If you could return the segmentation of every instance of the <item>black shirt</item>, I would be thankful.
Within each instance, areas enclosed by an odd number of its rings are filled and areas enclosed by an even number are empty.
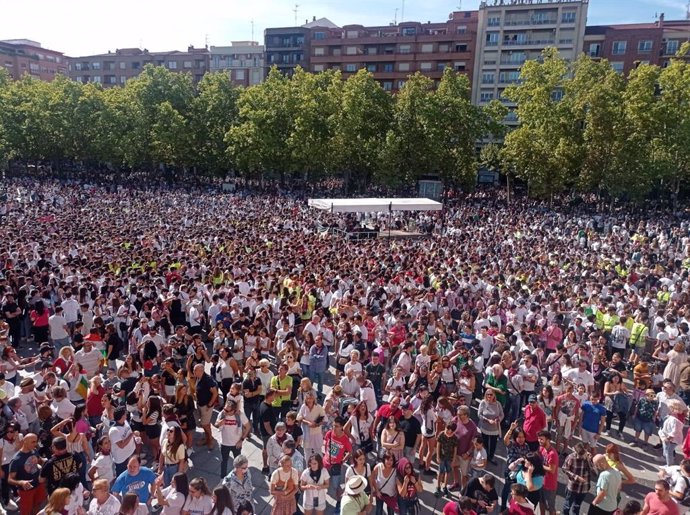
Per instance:
[[[422,433],[421,424],[417,418],[412,416],[408,419],[402,417],[400,420],[400,427],[404,434],[406,447],[414,447],[416,443],[417,437]]]
[[[382,378],[385,372],[385,368],[382,364],[374,365],[373,363],[369,363],[365,368],[366,376],[371,382],[373,386],[376,393],[379,394],[382,392]]]
[[[80,469],[82,465],[81,460],[78,456],[68,452],[63,455],[51,457],[44,465],[40,473],[40,477],[45,478],[47,492],[51,493],[60,486],[60,482],[68,473],[79,473]]]
[[[275,430],[275,426],[277,422],[277,418],[274,407],[269,404],[262,402],[259,408],[259,415],[260,429],[261,435],[267,437],[272,435],[265,430],[265,422],[268,422],[270,428],[272,432]]]
[[[197,398],[197,402],[199,406],[207,406],[212,398],[212,388],[217,388],[217,384],[209,374],[204,373],[197,383],[196,388]]]
[[[479,478],[474,478],[468,483],[466,491],[467,496],[478,501],[483,501],[490,504],[498,500],[498,496],[494,487],[488,493],[482,486]],[[487,513],[487,511],[480,508],[479,506],[475,505],[475,511],[478,513]]]
[[[21,324],[21,317],[17,316],[10,318],[9,319],[8,314],[13,314],[17,310],[19,306],[16,302],[9,302],[4,304],[2,309],[3,315],[6,319],[7,323],[12,327],[19,327]]]
[[[258,377],[253,379],[248,378],[244,380],[242,385],[245,392],[253,393],[260,389],[261,385],[261,381]],[[261,397],[257,395],[258,396],[247,397],[243,398],[245,403],[254,404],[258,403]]]

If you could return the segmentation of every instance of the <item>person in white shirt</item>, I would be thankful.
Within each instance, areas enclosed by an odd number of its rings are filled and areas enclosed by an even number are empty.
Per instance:
[[[92,377],[100,372],[103,359],[103,355],[99,350],[95,349],[91,340],[85,339],[83,343],[83,347],[75,353],[75,361],[80,364],[88,377]]]
[[[225,404],[223,412],[219,416],[215,426],[220,429],[221,437],[221,466],[220,475],[224,478],[227,474],[227,467],[230,453],[232,452],[234,458],[240,455],[243,442],[251,433],[251,425],[243,411],[238,411],[238,406],[236,402],[232,400],[228,400]]]
[[[55,313],[49,317],[49,321],[50,339],[59,352],[60,348],[70,344],[70,340],[68,323],[63,313],[64,309],[60,306],[55,308]]]
[[[74,325],[78,320],[78,316],[80,308],[79,304],[72,296],[71,292],[67,291],[65,294],[65,300],[60,304],[64,311],[64,316],[70,331],[73,329]]]
[[[94,481],[91,491],[93,497],[89,505],[87,515],[117,515],[120,511],[121,504],[117,497],[110,493],[109,484],[110,484],[108,480],[104,478],[99,478]]]
[[[360,375],[357,379],[359,387],[359,397],[360,401],[366,403],[369,413],[375,413],[378,407],[375,391],[371,382],[362,375]]]
[[[115,425],[110,428],[108,434],[112,447],[111,451],[113,461],[115,464],[116,477],[123,473],[127,468],[128,461],[135,451],[137,443],[135,439],[140,438],[139,431],[133,431],[127,421],[127,408],[124,406],[120,406],[114,410],[113,418]]]

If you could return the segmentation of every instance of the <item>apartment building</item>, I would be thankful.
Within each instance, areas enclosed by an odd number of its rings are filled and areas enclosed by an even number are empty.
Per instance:
[[[264,32],[265,59],[266,75],[272,66],[276,66],[278,70],[287,75],[292,75],[296,67],[301,66],[304,70],[309,70],[309,52],[308,50],[311,32],[311,28],[302,26],[300,27],[274,28],[267,28]]]
[[[262,82],[265,75],[264,52],[264,46],[254,41],[233,41],[230,46],[210,46],[210,70],[213,72],[222,71],[228,74],[230,78],[235,85],[248,87]]]
[[[471,77],[474,63],[473,58],[477,34],[477,12],[473,11],[451,12],[448,21],[439,23],[402,22],[396,25],[366,27],[361,25],[347,25],[341,28],[330,29],[319,27],[312,28],[309,52],[310,72],[320,72],[329,69],[340,69],[344,80],[364,67],[370,72],[386,91],[397,91],[402,87],[409,75],[420,72],[438,83],[446,66]]]
[[[490,0],[481,2],[478,17],[478,34],[475,58],[473,84],[473,103],[484,104],[493,99],[501,99],[502,93],[506,87],[519,81],[520,69],[526,60],[539,58],[541,51],[547,47],[556,47],[562,57],[572,61],[582,52],[587,15],[588,0],[551,0],[547,3],[540,0]],[[509,124],[516,123],[516,116],[512,111],[505,120]]]
[[[690,20],[673,20],[665,21],[663,12],[655,23],[623,24],[588,26],[585,33],[583,51],[591,57],[597,59],[601,58],[607,59],[615,70],[627,76],[631,70],[640,64],[651,64],[665,67],[683,43],[690,40]]]
[[[6,69],[11,77],[16,80],[27,74],[40,80],[51,81],[59,74],[67,75],[68,66],[67,59],[63,53],[41,47],[41,43],[26,39],[0,40],[0,66]]]
[[[105,87],[111,87],[124,84],[128,79],[138,76],[147,64],[166,67],[170,71],[180,73],[189,73],[197,83],[209,69],[210,54],[207,48],[197,48],[190,46],[187,51],[151,52],[147,49],[131,48],[118,49],[114,52],[95,55],[69,58],[69,78],[85,83],[89,82],[100,83]]]

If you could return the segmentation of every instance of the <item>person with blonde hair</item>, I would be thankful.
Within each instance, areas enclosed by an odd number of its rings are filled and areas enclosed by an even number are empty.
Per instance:
[[[37,514],[39,515],[62,515],[69,501],[71,493],[68,488],[57,488],[50,496],[46,507]]]
[[[120,510],[121,504],[115,495],[110,493],[109,482],[107,479],[96,479],[91,489],[92,499],[89,505],[87,515],[117,515]]]
[[[667,468],[675,464],[675,448],[683,442],[683,423],[680,419],[687,409],[682,401],[671,399],[667,403],[670,414],[665,418],[662,426],[659,430],[659,437],[662,443],[663,453]]]

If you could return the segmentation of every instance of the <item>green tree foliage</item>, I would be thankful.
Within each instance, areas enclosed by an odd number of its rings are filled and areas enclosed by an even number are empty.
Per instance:
[[[393,97],[384,91],[368,70],[361,69],[344,83],[335,109],[330,120],[332,137],[330,143],[332,162],[332,169],[343,174],[346,179],[346,187],[356,186],[362,191],[366,190],[373,177],[378,174],[381,168],[380,156],[391,121],[393,102]]]
[[[515,169],[518,176],[527,181],[532,192],[549,196],[563,191],[570,182],[573,160],[576,149],[573,140],[575,133],[573,120],[568,116],[566,104],[562,102],[558,98],[563,89],[568,67],[567,62],[559,56],[556,49],[550,48],[543,51],[541,61],[527,61],[521,69],[520,84],[508,86],[504,92],[505,98],[515,103],[520,126],[507,134],[503,153],[506,167]]]

